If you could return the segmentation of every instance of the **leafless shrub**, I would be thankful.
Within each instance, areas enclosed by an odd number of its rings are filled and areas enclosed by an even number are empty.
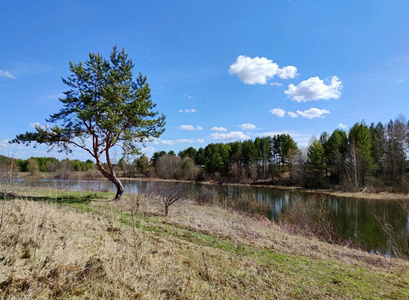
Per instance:
[[[228,209],[251,216],[260,216],[268,218],[270,214],[271,210],[270,206],[267,202],[263,201],[259,201],[254,195],[246,194],[241,194],[240,196],[234,199],[228,198],[230,199],[224,201],[224,206]]]
[[[200,205],[209,205],[213,204],[216,199],[217,199],[218,195],[216,191],[205,186],[201,186],[199,189],[199,190],[195,197],[195,201]]]
[[[315,196],[315,195],[294,202],[290,210],[289,210],[282,215],[280,222],[292,231],[296,233],[308,236],[314,236],[321,240],[331,243],[341,243],[341,241],[335,230],[335,218],[331,209],[327,206],[325,196]]]
[[[151,194],[159,198],[160,198],[164,205],[165,211],[165,216],[167,216],[169,207],[176,202],[186,196],[186,188],[184,185],[164,183],[162,183],[153,186],[150,191]]]

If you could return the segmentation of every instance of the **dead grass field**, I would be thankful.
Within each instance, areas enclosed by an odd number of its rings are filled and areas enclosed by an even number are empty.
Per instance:
[[[171,206],[168,218],[163,216],[163,209],[157,200],[131,195],[118,202],[107,201],[109,194],[84,193],[20,189],[18,198],[5,201],[3,226],[0,230],[0,294],[3,298],[18,299],[407,299],[409,294],[409,263],[403,260],[391,259],[321,242],[314,239],[291,235],[268,220],[252,218],[211,206],[200,206],[186,200]]]

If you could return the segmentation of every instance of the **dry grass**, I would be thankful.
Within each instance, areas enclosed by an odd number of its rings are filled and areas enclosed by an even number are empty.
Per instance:
[[[34,299],[113,299],[295,299],[325,298],[330,299],[382,298],[403,299],[409,291],[409,264],[401,260],[385,258],[289,234],[267,220],[250,218],[217,207],[199,206],[189,201],[176,202],[171,208],[168,218],[163,217],[163,208],[160,202],[152,199],[130,197],[119,202],[93,201],[89,203],[73,202],[61,205],[55,203],[14,200],[7,201],[5,212],[6,226],[0,231],[0,294],[5,298]]]

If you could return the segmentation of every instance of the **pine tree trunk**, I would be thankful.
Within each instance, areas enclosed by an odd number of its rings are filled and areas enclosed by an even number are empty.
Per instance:
[[[111,174],[107,172],[99,161],[97,161],[98,168],[99,170],[102,174],[105,177],[115,185],[117,189],[117,192],[114,199],[112,200],[120,200],[122,195],[124,191],[123,185],[122,185],[121,181],[117,178],[115,173]]]
[[[116,182],[116,183],[114,182],[115,185],[117,189],[117,192],[115,197],[114,200],[120,200],[122,195],[124,191],[124,189],[122,184],[115,176]]]

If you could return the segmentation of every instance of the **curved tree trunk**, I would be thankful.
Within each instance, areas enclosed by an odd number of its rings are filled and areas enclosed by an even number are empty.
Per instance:
[[[122,184],[120,180],[114,175],[113,178],[113,180],[111,180],[115,185],[117,189],[117,192],[115,197],[114,200],[120,200],[122,195],[124,191],[123,185]]]
[[[115,172],[112,173],[114,174],[110,174],[107,170],[106,171],[99,160],[97,160],[97,165],[99,170],[105,178],[106,178],[110,181],[116,186],[117,190],[117,192],[114,199],[112,200],[120,200],[122,195],[123,195],[124,190],[123,186],[121,182],[116,176]]]

